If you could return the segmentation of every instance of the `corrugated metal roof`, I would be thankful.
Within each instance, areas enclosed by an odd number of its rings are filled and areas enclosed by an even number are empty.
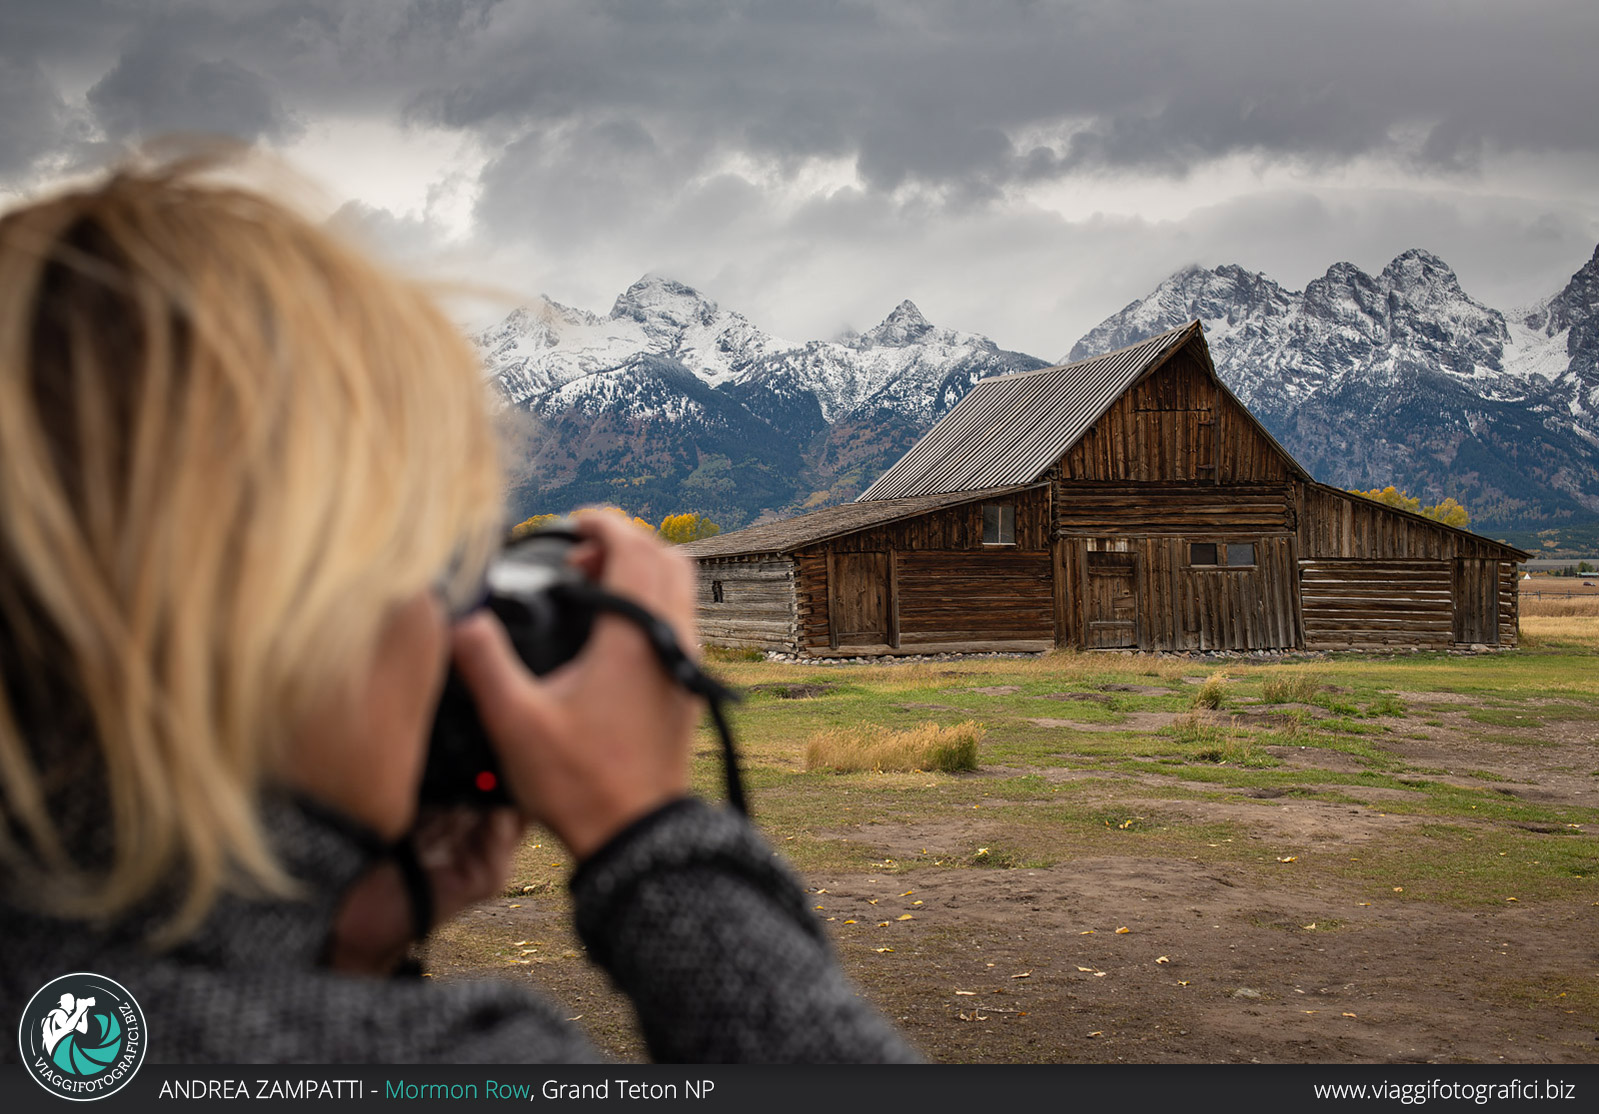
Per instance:
[[[825,508],[793,518],[760,524],[726,534],[681,545],[680,551],[694,558],[720,557],[764,553],[779,553],[895,520],[949,507],[1010,494],[1033,485],[1014,485],[978,491],[965,491],[907,498],[878,500],[868,503],[857,502]]]
[[[1073,364],[983,379],[895,465],[860,496],[858,502],[875,501],[1032,483],[1093,425],[1140,375],[1197,334],[1201,326],[1197,321],[1120,350]]]

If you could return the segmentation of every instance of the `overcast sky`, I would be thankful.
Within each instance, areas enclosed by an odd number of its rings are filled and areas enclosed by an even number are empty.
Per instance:
[[[685,281],[776,334],[799,341],[872,325],[908,296],[936,323],[985,333],[1004,346],[1058,359],[1081,334],[1185,264],[1239,263],[1297,290],[1341,259],[1373,272],[1413,245],[1438,252],[1476,298],[1504,309],[1556,292],[1599,243],[1599,4],[1591,0],[1320,0],[1212,0],[1202,3],[1017,0],[543,0],[347,0],[0,0],[0,195],[13,200],[97,163],[144,136],[198,128],[268,144],[323,186],[342,217],[407,265],[604,312],[624,287],[652,270]]]

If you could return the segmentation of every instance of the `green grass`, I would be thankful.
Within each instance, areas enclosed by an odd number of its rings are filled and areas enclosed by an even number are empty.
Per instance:
[[[1210,803],[1241,801],[1267,811],[1295,800],[1385,814],[1400,825],[1356,863],[1327,862],[1328,871],[1383,891],[1390,875],[1407,874],[1402,899],[1478,903],[1518,879],[1528,901],[1582,891],[1599,873],[1588,871],[1599,810],[1555,806],[1514,795],[1520,776],[1478,768],[1419,769],[1402,757],[1409,736],[1393,721],[1408,714],[1447,733],[1469,724],[1474,739],[1521,748],[1551,744],[1549,724],[1599,721],[1599,664],[1591,647],[1556,646],[1496,655],[1334,655],[1308,665],[1238,662],[1198,687],[1181,679],[1207,670],[1189,660],[1063,653],[1036,658],[834,666],[747,661],[730,654],[712,667],[733,683],[787,686],[754,693],[734,717],[755,814],[772,839],[802,870],[912,870],[1036,868],[1094,854],[1165,856],[1279,866],[1240,829],[1201,819]],[[987,730],[973,772],[822,772],[805,770],[805,743],[815,734],[864,728],[899,733],[927,723],[948,729],[977,718]],[[716,748],[708,730],[696,750],[695,787],[715,797],[722,781]],[[883,867],[884,847],[912,838],[929,844]],[[1313,708],[1252,710],[1267,698]],[[1106,685],[1156,686],[1150,693],[1107,690]],[[1468,704],[1426,698],[1445,693],[1469,697]],[[794,685],[816,690],[788,696]]]

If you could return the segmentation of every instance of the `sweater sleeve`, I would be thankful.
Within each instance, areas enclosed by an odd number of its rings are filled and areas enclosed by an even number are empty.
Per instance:
[[[578,931],[590,953],[634,1003],[654,1060],[663,1062],[917,1062],[917,1054],[844,978],[820,926],[807,908],[799,882],[743,818],[693,799],[666,805],[614,839],[583,866],[572,881]]]

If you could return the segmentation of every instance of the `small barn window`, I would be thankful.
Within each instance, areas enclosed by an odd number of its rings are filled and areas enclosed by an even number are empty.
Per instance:
[[[725,603],[723,582],[719,580],[713,580],[711,583],[711,593],[712,601],[716,603]]]
[[[1015,505],[1005,504],[991,504],[983,506],[983,544],[1015,545]]]
[[[1245,568],[1256,566],[1255,543],[1190,543],[1190,566],[1204,567]]]

